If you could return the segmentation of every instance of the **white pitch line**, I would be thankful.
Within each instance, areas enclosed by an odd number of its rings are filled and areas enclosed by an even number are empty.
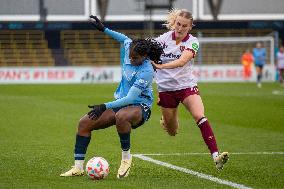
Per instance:
[[[194,175],[201,178],[215,182],[220,184],[227,185],[234,188],[243,189],[253,189],[244,185],[240,184],[225,180],[223,180],[213,176],[201,173],[188,169],[170,164],[168,163],[153,159],[144,155],[138,154],[134,154],[133,156],[143,160],[146,161],[147,161],[172,169],[183,172],[189,174]]]
[[[237,155],[284,155],[284,152],[231,152],[228,154]],[[141,155],[158,156],[174,156],[191,155],[208,155],[211,153],[196,153],[192,152],[194,153],[168,153],[162,154],[164,153],[144,154],[139,154],[137,155]]]
[[[273,93],[271,94],[278,95],[284,95],[284,91],[275,90],[271,92]]]

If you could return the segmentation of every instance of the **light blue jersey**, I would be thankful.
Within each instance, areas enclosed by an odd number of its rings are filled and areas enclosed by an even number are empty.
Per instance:
[[[130,63],[129,55],[130,45],[132,41],[131,39],[124,35],[106,28],[104,32],[116,40],[119,41],[121,45],[120,50],[120,60],[122,72],[122,77],[119,85],[114,95],[116,100],[112,102],[105,103],[107,108],[115,108],[132,104],[144,104],[151,108],[153,101],[153,94],[152,85],[154,73],[154,70],[151,63],[149,59],[145,59],[143,63],[139,66],[135,66]]]
[[[254,61],[255,65],[260,65],[260,66],[265,64],[266,58],[266,49],[264,48],[254,48],[252,52],[253,53]]]

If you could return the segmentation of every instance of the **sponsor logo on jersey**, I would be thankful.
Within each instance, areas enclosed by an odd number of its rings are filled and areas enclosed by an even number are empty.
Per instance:
[[[180,50],[182,53],[185,49],[185,46],[180,46]]]
[[[176,55],[172,53],[168,53],[168,54],[163,53],[162,56],[163,57],[172,58],[176,59],[180,58],[181,55]]]
[[[194,51],[198,51],[199,47],[197,43],[193,43],[192,46],[192,47]]]

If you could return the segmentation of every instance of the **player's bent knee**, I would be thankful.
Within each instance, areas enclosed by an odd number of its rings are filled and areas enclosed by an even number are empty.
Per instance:
[[[89,120],[86,120],[84,117],[80,119],[78,125],[78,134],[83,134],[88,133],[90,132],[92,128],[90,124],[89,125]]]
[[[122,123],[127,122],[128,118],[128,117],[125,113],[117,112],[115,115],[116,123]]]
[[[192,117],[194,118],[194,119],[197,124],[200,122],[198,121],[200,121],[205,118],[206,118],[205,115],[197,115]]]

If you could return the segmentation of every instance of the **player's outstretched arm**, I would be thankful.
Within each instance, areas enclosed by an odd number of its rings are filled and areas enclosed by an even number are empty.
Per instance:
[[[115,108],[130,105],[128,104],[133,104],[137,98],[138,98],[142,91],[142,90],[134,86],[132,86],[129,91],[127,95],[127,96],[124,97],[111,102],[105,103],[107,109],[111,108]]]
[[[111,102],[104,103],[104,104],[88,106],[88,107],[92,109],[92,110],[88,112],[88,115],[90,119],[95,119],[101,116],[102,113],[107,109],[119,107],[126,106],[126,105],[133,104],[140,94],[141,94],[142,90],[138,88],[133,86],[134,87],[131,87],[127,95],[127,96],[124,97]]]
[[[106,31],[105,30],[105,27],[102,23],[97,17],[98,16],[90,15],[90,21],[93,26],[98,30],[102,32]]]
[[[93,26],[98,30],[105,33],[114,39],[120,42],[121,43],[122,43],[127,39],[129,38],[125,35],[121,33],[113,31],[105,27],[102,23],[97,17],[98,16],[90,15],[90,21]]]
[[[183,52],[180,58],[176,60],[172,61],[168,63],[162,64],[157,64],[152,61],[153,62],[151,62],[154,68],[159,69],[170,69],[184,66],[187,62],[191,60],[194,56],[193,52],[191,51],[185,50],[187,51]]]

